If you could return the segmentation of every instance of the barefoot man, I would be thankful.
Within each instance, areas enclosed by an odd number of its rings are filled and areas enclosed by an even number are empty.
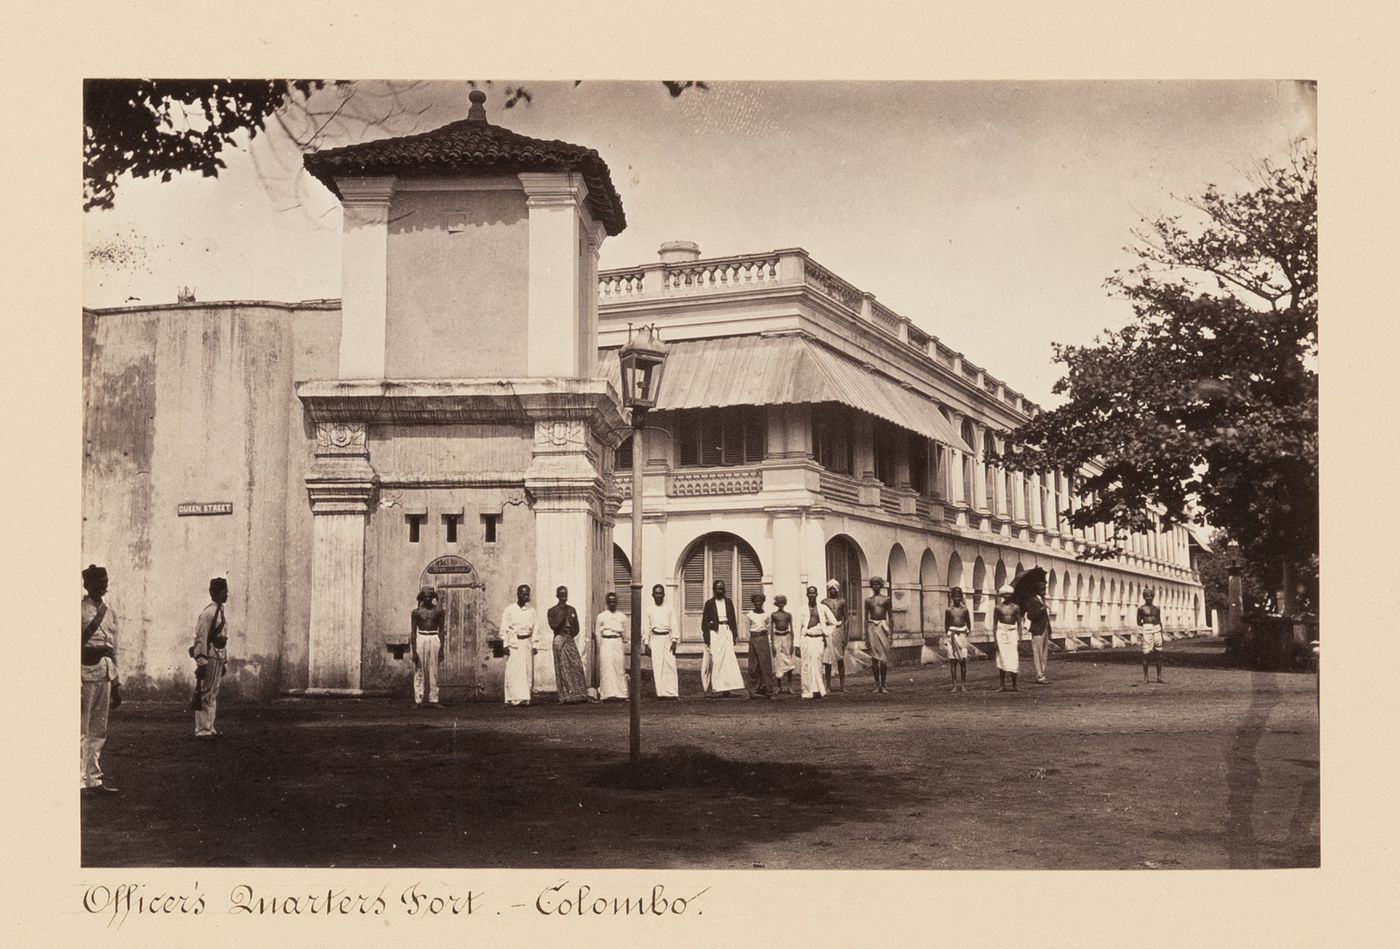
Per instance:
[[[1157,683],[1165,683],[1162,676],[1163,658],[1163,640],[1160,610],[1154,603],[1155,594],[1151,589],[1143,592],[1144,603],[1137,610],[1136,621],[1141,630],[1141,638],[1143,682],[1148,683],[1149,660],[1155,658],[1156,678]]]
[[[530,604],[532,588],[522,583],[517,588],[517,600],[505,607],[499,625],[499,631],[507,653],[507,659],[504,677],[504,703],[513,706],[529,706],[532,697],[535,648],[534,637],[537,624],[537,612]]]
[[[883,592],[883,580],[878,577],[872,577],[870,583],[873,593],[864,601],[864,613],[867,648],[872,660],[872,672],[875,682],[874,692],[887,693],[887,679],[888,671],[894,660],[892,647],[890,618],[891,598]]]
[[[964,603],[963,591],[955,586],[950,592],[950,604],[945,610],[945,632],[952,683],[949,692],[966,692],[967,657],[969,648],[970,614]]]
[[[846,599],[842,596],[839,582],[833,578],[827,582],[827,596],[822,601],[836,619],[836,627],[833,631],[827,647],[823,668],[829,691],[845,692],[845,656],[848,634],[848,607]],[[831,683],[832,668],[834,664],[836,669],[839,685],[833,687]]]
[[[1014,601],[1015,591],[1009,583],[998,591],[1002,599],[995,609],[993,616],[993,634],[996,645],[996,662],[999,673],[1000,686],[997,691],[1020,692],[1017,684],[1019,664],[1018,648],[1022,618],[1020,608]],[[1010,688],[1006,688],[1006,677],[1009,672],[1011,680]]]
[[[433,586],[423,586],[418,595],[418,606],[410,613],[410,649],[414,664],[413,690],[416,708],[439,707],[439,681],[440,665],[444,658],[445,610],[437,604],[437,592]]]
[[[643,614],[643,624],[649,638],[643,649],[649,650],[652,660],[653,678],[657,699],[678,700],[678,678],[676,655],[678,631],[675,625],[672,607],[665,602],[665,587],[659,583],[652,587],[653,602],[645,607]]]
[[[836,617],[825,604],[817,601],[818,592],[816,586],[808,586],[807,591],[807,608],[805,617],[801,623],[802,631],[796,647],[799,659],[802,699],[820,698],[829,691],[823,672],[822,664],[832,633],[837,625]]]
[[[780,684],[780,694],[791,694],[792,673],[798,666],[794,653],[793,616],[785,610],[787,599],[782,593],[774,597],[775,608],[771,615],[771,635],[774,651],[774,673]]]

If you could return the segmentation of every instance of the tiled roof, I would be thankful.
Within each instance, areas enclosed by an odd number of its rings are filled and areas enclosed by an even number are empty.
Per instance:
[[[425,133],[351,145],[307,154],[303,161],[308,171],[339,197],[334,177],[354,175],[410,175],[467,172],[507,174],[517,172],[577,172],[588,186],[587,206],[609,235],[618,234],[627,226],[621,200],[613,185],[607,165],[595,150],[561,141],[534,139],[491,124],[484,119],[468,118]]]

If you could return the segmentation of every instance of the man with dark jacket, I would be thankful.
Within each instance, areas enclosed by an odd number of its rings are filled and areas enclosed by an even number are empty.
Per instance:
[[[716,580],[713,585],[714,596],[705,602],[702,612],[701,628],[706,645],[701,667],[702,686],[707,695],[715,696],[721,693],[747,693],[735,650],[738,632],[737,615],[733,602],[727,598],[723,580]]]

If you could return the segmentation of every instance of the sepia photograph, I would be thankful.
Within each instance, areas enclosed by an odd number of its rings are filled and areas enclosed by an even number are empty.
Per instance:
[[[1317,88],[1314,79],[1053,81],[152,79],[94,75],[83,81],[81,560],[70,569],[81,607],[80,863],[86,868],[595,868],[689,870],[1210,870],[1321,867]]]

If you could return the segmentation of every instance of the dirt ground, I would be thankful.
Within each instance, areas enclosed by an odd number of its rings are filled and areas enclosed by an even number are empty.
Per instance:
[[[870,694],[868,676],[851,680],[849,692],[818,701],[701,699],[697,680],[683,676],[681,703],[643,702],[644,773],[627,767],[627,705],[505,707],[471,703],[421,713],[391,700],[282,700],[221,708],[222,739],[208,743],[194,740],[190,715],[174,704],[130,702],[113,716],[103,767],[123,794],[82,801],[84,866],[899,868],[1233,868],[1318,866],[1320,857],[1318,716],[1315,675],[1257,673],[1224,667],[1218,640],[1170,643],[1166,685],[1140,685],[1139,655],[1130,650],[1054,656],[1049,686],[1023,684],[1024,694],[998,694],[992,662],[970,663],[969,694],[948,694],[946,667],[898,666],[888,695]]]

